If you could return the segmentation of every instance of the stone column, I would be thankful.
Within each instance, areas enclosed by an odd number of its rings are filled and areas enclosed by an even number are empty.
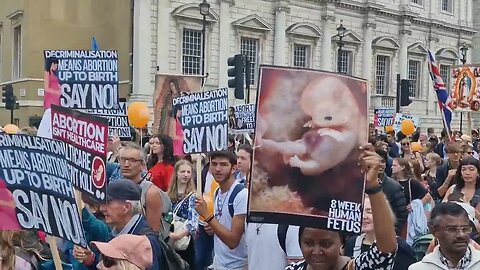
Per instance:
[[[372,81],[372,61],[373,57],[372,52],[373,31],[372,30],[376,28],[376,24],[372,23],[365,23],[363,26],[363,34],[364,42],[362,46],[362,69],[361,76],[369,82]]]
[[[274,64],[277,65],[284,66],[286,57],[285,49],[286,45],[286,15],[289,10],[287,3],[280,2],[275,9],[275,25],[274,48]]]
[[[150,106],[152,101],[150,85],[151,77],[151,50],[150,46],[151,42],[150,33],[151,35],[150,12],[150,1],[135,1],[134,10],[134,25],[133,62],[133,92],[130,101],[143,101],[148,102]]]
[[[163,73],[169,73],[169,41],[170,41],[169,37],[170,17],[171,19],[169,7],[170,5],[170,0],[158,0],[158,13],[157,36],[157,54],[156,61],[158,68],[158,72]]]
[[[466,1],[468,0],[463,0],[465,1],[459,1],[459,12],[458,16],[459,16],[460,25],[465,25],[465,24],[467,20],[467,15],[466,17],[467,11],[467,5]],[[455,10],[454,11],[455,13]]]
[[[408,37],[411,33],[411,30],[402,30],[399,32],[400,40],[399,61],[399,70],[400,78],[403,79],[407,79],[408,73]]]
[[[321,69],[327,71],[333,71],[331,63],[332,57],[332,29],[334,26],[331,22],[335,21],[335,17],[331,15],[324,15],[323,17],[322,15],[323,27],[323,35],[321,45]]]
[[[229,41],[231,36],[231,29],[230,22],[231,24],[230,13],[230,5],[233,5],[233,0],[220,0],[220,5],[219,10],[220,14],[219,25],[219,40]],[[219,72],[218,87],[224,87],[228,86],[228,77],[227,73],[228,67],[228,63],[227,65],[228,58],[234,56],[230,49],[230,46],[222,46],[222,44],[218,44],[219,46]]]

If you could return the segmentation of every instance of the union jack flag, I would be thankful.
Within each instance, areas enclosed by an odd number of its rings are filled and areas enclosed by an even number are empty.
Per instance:
[[[428,53],[429,57],[429,65],[428,63],[429,68],[430,76],[433,82],[433,86],[436,93],[438,99],[438,103],[440,110],[442,114],[442,118],[444,127],[449,137],[451,136],[451,130],[450,126],[452,117],[451,99],[449,95],[443,80],[441,77],[438,65],[437,65],[433,54],[430,50]]]

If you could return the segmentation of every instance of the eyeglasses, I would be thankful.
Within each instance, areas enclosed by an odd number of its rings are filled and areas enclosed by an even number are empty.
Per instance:
[[[474,152],[472,151],[468,151],[467,154],[472,155],[474,155]]]
[[[468,234],[472,232],[472,227],[470,226],[447,226],[442,229],[449,233],[454,234],[460,232],[464,234]]]
[[[409,146],[411,144],[409,143],[402,143],[402,146]]]
[[[125,162],[129,161],[127,162],[131,164],[132,163],[144,161],[141,159],[130,158],[120,157],[119,159],[120,163],[127,163]]]
[[[105,256],[102,257],[102,262],[105,267],[109,268],[114,266],[118,263],[115,260],[115,259]]]

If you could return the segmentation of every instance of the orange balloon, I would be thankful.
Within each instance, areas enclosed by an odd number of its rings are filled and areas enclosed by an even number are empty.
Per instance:
[[[412,142],[411,145],[411,150],[414,152],[418,152],[422,151],[422,147],[420,143],[418,142]]]
[[[401,123],[401,131],[404,135],[408,136],[412,135],[415,131],[415,126],[412,120],[403,120]]]
[[[148,123],[150,114],[149,113],[148,107],[146,103],[140,102],[133,102],[129,105],[128,110],[128,114],[127,112],[129,122],[133,127],[137,128],[141,128],[145,127]]]
[[[4,126],[4,129],[3,127],[5,133],[10,134],[15,134],[19,133],[20,130],[19,127],[13,124],[8,124]]]
[[[385,126],[385,132],[390,132],[394,130],[393,126]]]

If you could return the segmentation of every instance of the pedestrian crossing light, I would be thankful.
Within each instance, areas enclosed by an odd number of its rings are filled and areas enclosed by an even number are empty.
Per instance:
[[[2,103],[6,104],[5,105],[5,108],[9,110],[14,110],[19,108],[19,104],[17,102],[17,97],[14,95],[13,90],[13,86],[10,84],[8,84],[2,87]]]
[[[402,79],[401,82],[400,93],[400,97],[396,97],[400,99],[400,106],[407,106],[411,104],[412,102],[412,100],[410,98],[410,92],[409,90],[411,81],[410,80]]]
[[[228,83],[228,88],[234,88],[234,95],[236,99],[244,99],[244,95],[245,79],[244,75],[245,73],[245,66],[246,58],[243,54],[238,54],[233,57],[230,57],[227,62],[229,67],[230,67],[227,72],[229,78]]]

